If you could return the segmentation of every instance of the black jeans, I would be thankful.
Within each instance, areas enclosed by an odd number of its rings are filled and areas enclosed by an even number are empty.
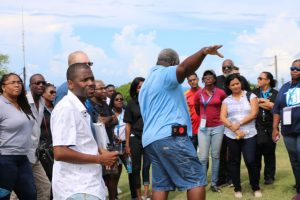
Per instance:
[[[275,149],[276,151],[276,143],[273,142],[272,137],[272,128],[267,128],[269,129],[257,129],[258,133],[257,143],[256,150],[256,161],[259,172],[261,171],[262,163],[262,157],[264,157],[264,166],[265,164],[264,171],[264,180],[275,180],[276,164]],[[261,140],[261,142],[259,138],[264,138],[266,139]]]
[[[34,183],[33,175],[31,165],[26,155],[0,155],[0,189],[5,189],[11,192],[13,189],[17,196],[20,200],[25,199],[36,200],[37,198],[36,189]],[[0,198],[2,200],[10,200],[10,194],[4,197]]]
[[[256,140],[256,136],[246,139],[237,140],[235,139],[231,139],[225,136],[226,138],[229,149],[229,154],[231,155],[230,164],[230,170],[235,192],[240,191],[242,190],[240,180],[240,172],[241,158],[241,154],[242,152],[243,156],[248,172],[251,187],[253,191],[259,190],[260,189],[259,184],[259,173],[255,160]]]
[[[230,180],[231,182],[230,167],[229,165],[230,161],[230,155],[228,152],[228,147],[226,138],[224,135],[223,139],[220,152],[220,161],[219,170],[218,181],[217,185],[219,186],[229,182]]]
[[[141,164],[143,152],[142,142],[140,137],[134,136],[130,136],[130,147],[131,151],[132,167],[132,172],[133,173],[129,174],[130,187],[132,185],[133,188],[131,189],[136,190],[140,188],[141,188],[141,179],[140,174],[141,168]],[[132,190],[131,193],[133,192]]]
[[[150,171],[151,161],[149,156],[147,155],[145,150],[143,150],[143,166],[142,171],[143,185],[149,185],[150,183],[150,174],[149,176]]]

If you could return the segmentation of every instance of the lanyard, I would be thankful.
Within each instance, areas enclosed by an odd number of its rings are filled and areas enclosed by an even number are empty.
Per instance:
[[[209,103],[214,95],[216,91],[216,88],[214,88],[212,95],[209,97],[207,101],[205,101],[205,99],[202,93],[203,93],[203,89],[202,91],[200,95],[201,95],[202,102],[204,107],[204,115],[206,115],[206,108]]]
[[[260,88],[260,95],[262,98],[267,99],[270,95],[271,88],[270,88],[265,92],[263,92]]]
[[[291,99],[292,101],[292,95],[293,95],[295,91],[298,87],[300,84],[299,82],[294,88],[293,87],[291,91],[289,90],[288,89],[289,96],[287,104],[287,106],[292,106]],[[292,83],[290,84],[290,88],[291,90]]]

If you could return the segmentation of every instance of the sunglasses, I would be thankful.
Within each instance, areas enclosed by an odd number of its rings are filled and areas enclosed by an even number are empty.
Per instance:
[[[51,91],[49,92],[52,96],[52,94],[56,94],[56,91]]]
[[[123,98],[115,98],[115,101],[123,101]]]
[[[290,66],[290,71],[298,71],[299,72],[300,71],[300,67],[298,67],[292,66],[291,68]]]
[[[223,70],[228,69],[232,69],[232,66],[222,66],[222,68]]]
[[[257,80],[261,80],[260,81],[264,79],[265,81],[266,79],[267,78],[259,77],[258,76]]]
[[[45,86],[46,85],[46,81],[37,81],[30,84],[34,84],[37,85],[41,85]]]

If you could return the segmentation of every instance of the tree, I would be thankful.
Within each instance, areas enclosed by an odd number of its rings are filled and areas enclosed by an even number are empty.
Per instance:
[[[126,103],[127,102],[131,99],[130,98],[129,90],[131,83],[130,81],[129,83],[125,84],[122,85],[115,89],[122,94]]]
[[[6,65],[9,63],[9,56],[4,54],[0,54],[0,78],[5,74],[8,72],[7,69]]]

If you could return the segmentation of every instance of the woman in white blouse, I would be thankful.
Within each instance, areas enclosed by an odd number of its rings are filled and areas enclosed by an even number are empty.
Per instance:
[[[230,171],[234,187],[234,194],[236,198],[242,198],[242,190],[240,180],[240,169],[241,155],[242,153],[248,171],[250,183],[252,189],[255,197],[260,197],[262,196],[259,185],[259,172],[255,160],[256,138],[255,119],[258,112],[258,101],[256,96],[243,90],[241,79],[238,74],[231,74],[226,78],[225,83],[226,88],[231,94],[223,101],[221,109],[220,119],[224,123],[225,129],[224,133],[225,135],[229,150],[230,158],[229,162],[230,164]]]

